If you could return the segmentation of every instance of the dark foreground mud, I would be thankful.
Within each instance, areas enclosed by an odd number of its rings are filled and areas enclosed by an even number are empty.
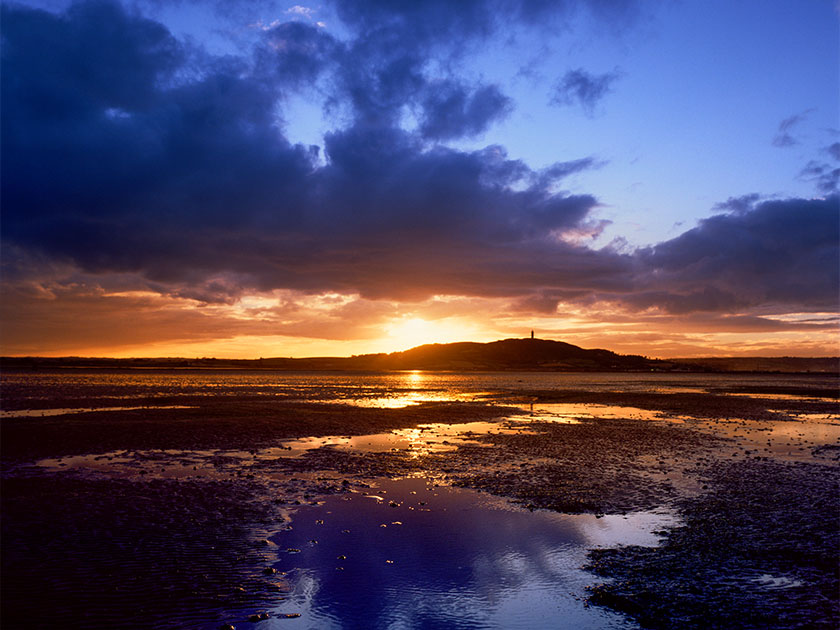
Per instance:
[[[2,628],[113,628],[187,627],[221,621],[276,599],[280,587],[259,572],[268,559],[255,534],[260,527],[275,527],[276,519],[271,502],[258,501],[262,494],[242,482],[235,483],[155,480],[146,482],[106,479],[64,478],[53,476],[4,480],[2,496],[2,535],[3,555]]]
[[[164,403],[146,408],[123,411],[95,411],[43,418],[4,418],[0,427],[4,465],[54,456],[121,450],[168,449],[254,449],[278,445],[285,439],[307,436],[360,435],[413,426],[426,422],[461,422],[502,417],[511,412],[509,408],[479,404],[453,403],[434,403],[396,409],[370,409],[341,404],[296,403],[232,396],[215,398],[177,399],[179,405],[193,404],[187,408],[164,408]]]
[[[626,513],[630,511],[652,509],[669,503],[679,496],[688,470],[702,464],[723,440],[689,429],[642,421],[585,419],[571,425],[548,422],[531,422],[528,433],[484,436],[480,440],[488,446],[459,449],[458,458],[463,460],[455,480],[456,485],[478,488],[500,495],[514,497],[528,509],[549,509],[561,512]],[[503,466],[488,467],[484,462],[492,452]]]
[[[433,484],[465,487],[506,498],[525,508],[575,514],[615,515],[663,509],[679,518],[658,546],[592,550],[590,604],[618,611],[648,628],[840,628],[838,565],[840,538],[838,443],[832,432],[838,421],[835,389],[779,384],[693,392],[538,390],[485,392],[483,402],[433,402],[393,409],[299,400],[269,392],[151,390],[144,387],[115,391],[80,384],[51,396],[49,387],[25,387],[24,396],[7,387],[3,410],[29,408],[37,397],[42,409],[153,405],[149,408],[0,419],[2,580],[0,622],[3,628],[215,628],[229,623],[240,628],[274,627],[292,594],[291,578],[275,568],[279,552],[276,542],[298,510],[316,510],[331,495],[360,497],[381,478],[419,477]],[[346,627],[386,627],[374,619],[348,620]],[[824,435],[809,428],[813,417],[824,417]],[[470,422],[454,437],[441,427]],[[329,436],[301,448],[297,438]],[[570,403],[563,416],[549,405]]]
[[[710,491],[681,504],[684,525],[668,531],[666,541],[658,548],[629,547],[591,551],[589,569],[611,581],[593,589],[591,601],[633,615],[644,627],[669,629],[684,628],[837,628],[840,624],[838,559],[840,475],[837,468],[814,464],[744,461],[708,470],[705,474]]]

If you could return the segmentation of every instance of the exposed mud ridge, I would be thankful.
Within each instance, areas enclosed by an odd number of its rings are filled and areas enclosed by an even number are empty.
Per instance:
[[[456,422],[497,418],[510,413],[510,408],[474,403],[426,403],[398,409],[363,408],[339,404],[291,403],[275,401],[207,397],[193,401],[197,406],[187,409],[157,409],[153,407],[128,411],[105,411],[40,418],[6,418],[0,425],[0,440],[5,464],[53,456],[90,453],[92,443],[102,452],[126,449],[202,449],[224,447],[232,449],[264,448],[294,437],[352,434],[363,435],[430,422]]]
[[[744,460],[706,471],[710,492],[681,503],[684,524],[667,532],[666,541],[658,548],[629,547],[592,550],[589,569],[611,581],[592,589],[591,602],[627,613],[647,628],[664,629],[702,628],[737,629],[837,628],[840,624],[838,553],[840,546],[840,522],[837,507],[840,473],[837,468],[815,464]]]
[[[460,447],[454,458],[462,460],[454,485],[471,487],[514,498],[529,508],[542,508],[565,512],[624,513],[629,511],[656,508],[680,495],[674,486],[689,469],[706,462],[711,448],[726,441],[682,427],[620,419],[600,420],[588,419],[572,425],[543,422],[528,422],[529,432],[518,434],[493,434],[480,437],[479,441],[491,444],[494,448]],[[488,471],[486,464],[491,451],[504,464],[504,468]]]
[[[794,396],[827,398],[835,400],[840,399],[840,391],[836,388],[827,388],[816,386],[809,387],[801,386],[767,385],[745,385],[709,388],[709,391],[713,393],[719,392],[724,393],[754,394],[771,396],[780,394]]]
[[[566,513],[625,513],[632,510],[651,509],[662,504],[663,500],[674,496],[673,487],[667,483],[649,483],[642,475],[627,471],[620,474],[601,473],[595,478],[591,478],[591,472],[582,471],[572,466],[547,464],[523,468],[518,472],[477,475],[457,480],[455,485],[480,489],[497,495],[514,497],[528,509],[548,509]]]
[[[840,462],[840,445],[823,445],[812,448],[812,454],[816,457]]]
[[[367,478],[380,477],[391,478],[409,475],[425,471],[426,467],[419,460],[406,457],[404,453],[357,453],[342,451],[330,448],[320,448],[308,452],[300,458],[296,459],[277,460],[267,466],[290,472],[306,472],[335,471],[340,474],[355,478]]]
[[[404,451],[371,453],[351,452],[326,447],[313,450],[296,459],[278,459],[257,464],[264,471],[312,472],[332,470],[354,478],[403,476],[420,473],[456,486],[473,488],[510,498],[530,509],[546,509],[569,513],[622,513],[659,507],[681,497],[697,468],[706,468],[713,459],[712,448],[730,441],[683,427],[672,426],[661,423],[614,419],[585,419],[576,424],[561,424],[549,422],[505,422],[507,428],[521,427],[519,433],[492,433],[473,436],[477,445],[463,444],[453,451],[411,457]]]
[[[791,419],[787,412],[822,414],[837,413],[837,401],[774,400],[768,392],[768,398],[754,397],[740,397],[722,394],[696,393],[618,392],[594,392],[582,390],[518,390],[486,396],[487,400],[506,401],[512,400],[539,403],[579,403],[626,406],[659,411],[672,414],[714,419],[739,418],[754,420],[786,420]]]
[[[258,542],[259,527],[277,528],[274,505],[246,482],[136,481],[51,476],[4,480],[2,497],[3,581],[1,614],[3,628],[153,628],[194,627],[216,619],[219,624],[234,610],[244,619],[258,607],[281,598],[284,586],[260,571],[271,558]]]

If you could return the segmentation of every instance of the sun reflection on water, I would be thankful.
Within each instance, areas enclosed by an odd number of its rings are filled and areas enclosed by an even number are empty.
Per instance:
[[[422,371],[418,370],[411,370],[406,375],[406,379],[412,386],[416,387],[420,385],[424,380],[424,375]]]

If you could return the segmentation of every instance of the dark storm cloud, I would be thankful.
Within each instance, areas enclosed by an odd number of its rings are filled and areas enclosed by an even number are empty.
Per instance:
[[[494,86],[463,82],[456,76],[432,76],[426,64],[431,50],[449,45],[450,37],[479,38],[498,27],[486,3],[343,2],[337,10],[356,35],[342,42],[308,22],[277,24],[264,32],[252,58],[214,58],[175,40],[164,27],[109,2],[87,2],[59,15],[8,5],[2,7],[2,182],[4,277],[17,282],[54,275],[133,279],[135,288],[212,304],[230,303],[249,291],[279,289],[357,293],[367,297],[420,299],[439,294],[530,299],[548,313],[552,300],[621,300],[638,308],[657,306],[676,312],[729,309],[768,302],[834,305],[837,282],[836,198],[824,201],[742,202],[740,211],[711,217],[681,237],[632,255],[605,249],[597,251],[566,242],[562,237],[591,231],[596,196],[554,191],[562,178],[600,165],[593,157],[561,162],[537,172],[496,145],[470,152],[439,145],[439,141],[478,134],[509,111],[510,101]],[[293,91],[310,89],[323,94],[327,107],[349,106],[346,122],[326,135],[323,149],[289,142],[278,123],[278,108]],[[535,21],[557,3],[504,3],[515,18]],[[405,107],[417,114],[418,131],[406,131],[397,124]]]
[[[749,212],[762,197],[758,192],[736,197],[731,197],[725,201],[714,205],[714,210],[738,213]]]
[[[643,271],[638,276],[638,291],[627,300],[640,306],[656,305],[675,313],[698,311],[725,311],[765,304],[801,305],[805,309],[837,310],[840,266],[840,226],[838,220],[838,196],[823,199],[796,199],[763,201],[729,214],[721,214],[702,220],[699,225],[676,238],[639,252],[637,258]]]
[[[420,123],[420,130],[425,138],[440,140],[481,134],[493,122],[506,116],[512,108],[512,101],[495,85],[484,86],[471,92],[463,86],[450,81],[443,81],[430,84],[423,99],[423,117]]]
[[[594,0],[575,2],[557,2],[553,0],[463,0],[426,0],[422,2],[393,2],[386,0],[359,0],[352,2],[334,2],[334,9],[342,22],[354,35],[341,57],[340,69],[335,79],[337,96],[329,103],[334,107],[343,102],[349,102],[357,121],[369,124],[373,121],[397,121],[404,106],[421,104],[421,131],[432,139],[448,139],[479,134],[491,123],[504,117],[512,108],[512,102],[494,85],[473,85],[468,88],[452,76],[442,81],[428,74],[429,59],[435,58],[452,71],[457,71],[459,58],[497,33],[511,34],[518,24],[540,29],[547,33],[554,32],[580,12],[589,13],[603,24],[631,22],[638,3],[633,0]]]
[[[180,46],[163,27],[123,11],[116,3],[84,3],[60,16],[9,6],[3,8],[4,242],[97,274],[137,274],[162,292],[220,303],[246,289],[296,288],[311,291],[334,289],[379,296],[424,296],[434,292],[511,294],[536,284],[568,283],[590,287],[601,276],[609,283],[626,264],[620,257],[599,255],[559,242],[554,234],[576,227],[598,203],[591,195],[550,194],[540,182],[590,165],[586,161],[567,163],[541,176],[495,147],[473,152],[424,147],[421,136],[398,129],[386,115],[376,124],[366,118],[326,135],[326,165],[320,162],[317,148],[290,144],[278,129],[273,111],[287,90],[318,77],[333,60],[339,44],[306,24],[280,25],[268,31],[251,73],[245,60],[207,58],[196,72],[192,52]],[[428,107],[426,135],[449,136],[479,131],[508,104],[494,88],[479,88],[465,96],[462,110],[437,103]],[[372,108],[391,112],[412,88],[411,58],[404,67],[392,57],[369,80],[366,93]],[[428,87],[422,76],[415,81],[419,90]],[[361,68],[350,84],[367,73]]]
[[[268,80],[274,79],[289,87],[300,88],[313,83],[343,52],[341,44],[317,26],[295,21],[290,21],[273,26],[266,31],[262,45],[258,47],[256,53],[258,73],[263,73]]]
[[[583,69],[579,68],[567,72],[557,81],[549,103],[556,105],[570,105],[579,104],[587,113],[591,114],[596,106],[612,89],[613,84],[621,76],[618,70],[608,73],[598,75],[589,73]]]
[[[365,24],[370,26],[345,42],[340,42],[317,26],[295,21],[275,25],[266,32],[265,44],[258,51],[260,71],[280,81],[287,87],[301,88],[322,77],[320,86],[326,96],[324,106],[329,113],[350,114],[358,124],[382,127],[397,127],[406,106],[416,112],[422,135],[430,140],[445,140],[479,135],[492,123],[505,117],[512,110],[512,101],[495,85],[467,85],[455,77],[440,78],[430,75],[429,60],[435,55],[451,60],[455,52],[451,41],[442,47],[438,32],[426,32],[427,22],[418,24],[402,19],[383,19],[376,13],[365,18],[359,11],[362,5],[345,10],[341,4],[339,13],[348,12],[354,25]],[[452,42],[467,42],[476,31],[470,30]],[[420,15],[426,15],[432,8],[421,4],[416,7]],[[469,6],[465,5],[450,15],[469,14]]]
[[[394,29],[404,33],[411,41],[426,45],[444,43],[448,46],[455,42],[463,42],[468,38],[485,37],[500,29],[518,23],[552,29],[578,12],[586,12],[604,24],[624,25],[634,20],[641,3],[636,0],[586,0],[574,2],[551,0],[460,0],[456,3],[449,0],[425,0],[421,2],[382,0],[356,0],[349,2],[338,0],[333,3],[340,18],[346,25],[360,32],[383,28]]]
[[[150,106],[156,85],[166,81],[185,61],[184,51],[164,27],[154,22],[128,16],[118,5],[103,2],[73,5],[62,18],[43,12],[2,5],[3,65],[4,144],[12,141],[12,147],[45,139],[51,133],[58,140],[78,133],[74,140],[82,140],[87,129],[96,125],[98,117],[120,114],[128,110],[142,110]],[[28,134],[33,131],[40,137],[29,139]]]

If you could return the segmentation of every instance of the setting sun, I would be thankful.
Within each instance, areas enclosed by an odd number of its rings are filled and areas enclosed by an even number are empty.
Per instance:
[[[390,351],[402,351],[420,345],[431,343],[447,343],[467,340],[474,335],[474,328],[466,324],[449,321],[429,321],[417,317],[397,319],[385,328],[388,332],[387,342],[390,347]]]

